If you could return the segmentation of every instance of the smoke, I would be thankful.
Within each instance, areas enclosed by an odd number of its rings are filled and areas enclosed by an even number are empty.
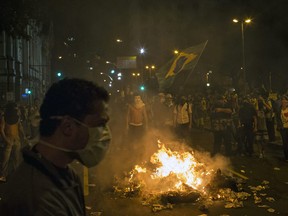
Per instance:
[[[132,146],[127,143],[128,138],[123,134],[116,134],[120,131],[115,130],[113,135],[114,139],[109,151],[105,158],[98,167],[91,169],[90,174],[92,178],[92,181],[96,182],[97,186],[103,191],[111,190],[115,182],[115,178],[123,178],[123,182],[125,180],[124,176],[129,176],[131,172],[135,168],[135,164],[146,169],[147,167],[147,173],[142,175],[137,176],[137,180],[145,182],[146,186],[144,191],[157,191],[160,187],[162,191],[166,189],[172,188],[173,178],[167,179],[163,178],[152,180],[151,177],[152,172],[155,171],[155,164],[151,164],[151,156],[156,153],[159,149],[158,141],[165,145],[165,147],[174,153],[185,154],[192,154],[199,165],[197,165],[197,176],[202,172],[215,172],[219,169],[224,170],[228,168],[230,164],[228,159],[222,156],[218,156],[211,158],[209,152],[202,150],[196,150],[186,143],[177,140],[173,133],[166,131],[165,132],[151,128],[146,134],[144,138],[135,143],[134,148],[129,148]],[[207,185],[213,177],[213,173],[206,178],[204,184]]]

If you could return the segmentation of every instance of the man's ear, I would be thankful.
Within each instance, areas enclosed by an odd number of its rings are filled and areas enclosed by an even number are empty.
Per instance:
[[[63,118],[62,122],[61,120],[60,128],[62,132],[65,136],[71,136],[74,132],[76,126],[74,121],[70,118]]]

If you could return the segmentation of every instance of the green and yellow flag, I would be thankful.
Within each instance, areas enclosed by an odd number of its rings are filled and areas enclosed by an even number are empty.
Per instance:
[[[174,79],[181,71],[186,70],[193,70],[195,67],[207,43],[208,42],[206,42],[192,47],[190,47],[180,52],[177,56],[172,59],[166,64],[160,68],[156,74],[158,80],[160,92],[168,88],[173,84],[174,80]]]

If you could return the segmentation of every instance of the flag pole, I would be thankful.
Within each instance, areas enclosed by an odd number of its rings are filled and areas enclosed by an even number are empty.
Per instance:
[[[189,79],[192,73],[197,65],[200,58],[201,58],[202,54],[205,49],[208,42],[208,39],[205,43],[205,44],[200,54],[199,58],[198,58],[196,63],[192,70],[190,72],[185,80],[184,84],[183,85],[183,90],[184,88],[187,83],[187,82]]]

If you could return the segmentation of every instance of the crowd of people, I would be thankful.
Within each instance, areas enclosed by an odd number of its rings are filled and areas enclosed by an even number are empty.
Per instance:
[[[121,99],[122,114],[127,117],[121,121],[126,124],[125,128],[130,132],[130,138],[129,143],[138,142],[144,134],[149,128],[158,129],[165,133],[175,134],[175,138],[189,143],[192,135],[191,130],[192,128],[201,130],[206,129],[212,132],[214,137],[212,155],[221,154],[228,156],[238,155],[245,156],[257,156],[261,158],[265,157],[265,145],[268,143],[276,142],[276,131],[279,131],[283,142],[284,159],[288,161],[287,152],[287,127],[284,113],[286,108],[285,101],[286,95],[269,94],[267,91],[259,90],[239,96],[235,91],[227,91],[221,94],[217,93],[208,94],[198,93],[185,95],[181,94],[172,96],[170,93],[161,93],[147,97],[148,95],[136,93],[130,95],[130,99]],[[116,100],[114,107],[119,108],[118,100]]]

